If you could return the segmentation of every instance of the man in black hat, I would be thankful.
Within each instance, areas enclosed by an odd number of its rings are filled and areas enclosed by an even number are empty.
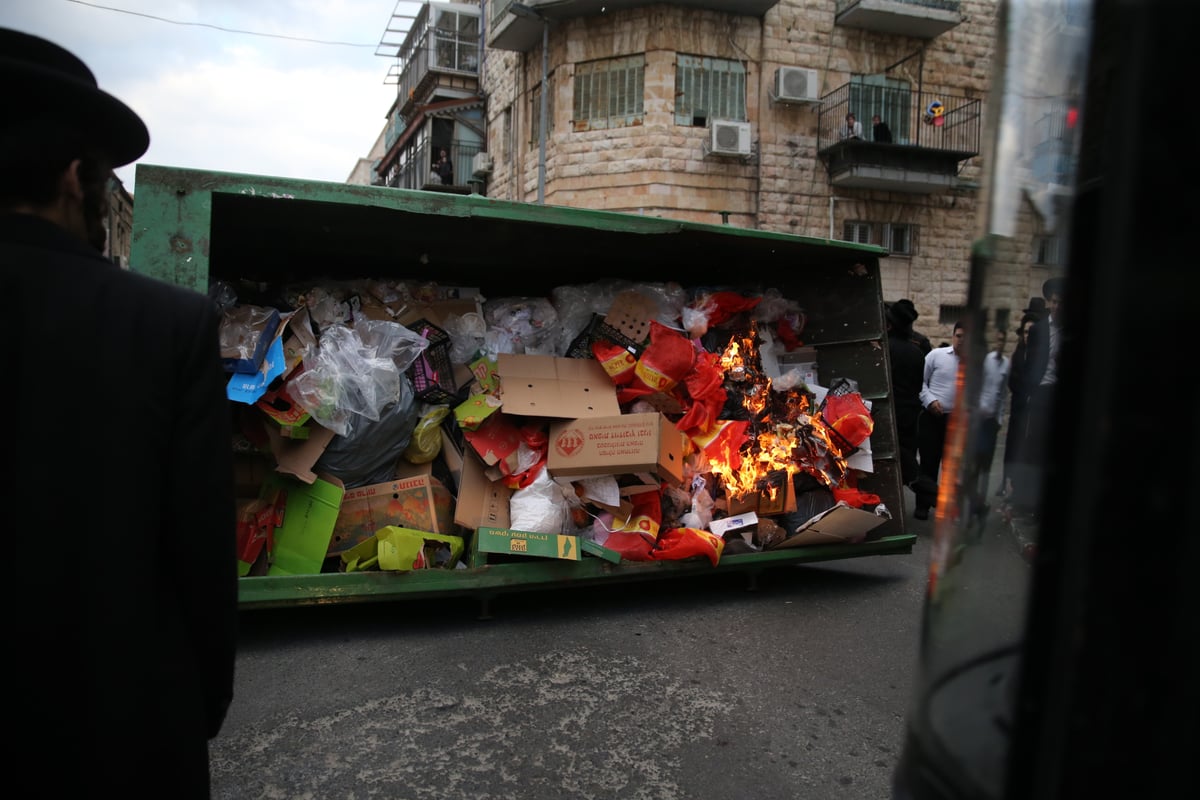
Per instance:
[[[28,787],[30,779],[55,796],[209,797],[208,740],[217,734],[232,698],[237,614],[235,526],[230,413],[219,355],[217,313],[205,295],[121,269],[102,256],[107,185],[114,167],[133,162],[147,150],[150,137],[141,119],[128,106],[99,88],[89,68],[71,53],[40,37],[0,27],[0,75],[5,107],[0,123],[0,284],[8,306],[6,373],[10,477],[4,481],[4,508],[23,509],[24,526],[9,530],[9,679],[10,761]]]
[[[1014,490],[1011,503],[1015,513],[1024,516],[1036,515],[1042,464],[1054,393],[1057,386],[1057,356],[1061,346],[1064,333],[1061,305],[1066,281],[1060,277],[1052,277],[1043,283],[1042,292],[1047,313],[1030,327],[1026,346],[1027,350],[1023,382],[1026,393],[1027,425],[1021,461],[1014,477]]]
[[[897,302],[885,304],[893,407],[895,418],[902,480],[915,494],[915,507],[928,508],[936,503],[937,484],[921,473],[918,461],[918,423],[922,408],[920,397],[923,382],[924,356],[912,338],[912,323],[917,315],[910,305]]]
[[[923,356],[928,355],[932,348],[932,344],[929,338],[924,334],[916,329],[912,329],[910,323],[911,338],[921,351]],[[906,316],[911,316],[912,322],[914,322],[920,317],[912,300],[907,298],[903,298],[894,302],[894,305],[903,311]]]

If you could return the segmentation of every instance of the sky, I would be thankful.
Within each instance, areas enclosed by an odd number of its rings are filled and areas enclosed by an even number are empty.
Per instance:
[[[91,68],[101,88],[123,100],[142,117],[150,131],[150,149],[139,161],[116,170],[128,191],[135,194],[137,163],[337,182],[345,182],[360,158],[367,157],[383,126],[397,87],[385,82],[394,59],[376,54],[381,39],[396,40],[398,35],[386,33],[395,10],[406,14],[413,4],[384,0],[99,0],[0,0],[0,25],[45,37],[73,52]]]

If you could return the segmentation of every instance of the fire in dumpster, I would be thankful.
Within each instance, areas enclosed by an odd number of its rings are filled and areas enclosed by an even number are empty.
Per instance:
[[[723,413],[724,418],[747,421],[745,437],[736,449],[727,444],[709,460],[709,467],[727,493],[737,499],[757,494],[759,508],[766,513],[781,511],[794,475],[799,472],[809,473],[829,489],[840,485],[847,473],[847,459],[855,449],[838,434],[813,407],[814,397],[806,386],[776,392],[770,378],[763,372],[759,352],[761,341],[753,324],[748,334],[732,336],[718,361],[725,374],[724,384],[729,400]]]

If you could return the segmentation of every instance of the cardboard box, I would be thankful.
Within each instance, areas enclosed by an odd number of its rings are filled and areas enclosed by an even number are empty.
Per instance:
[[[540,533],[488,527],[481,527],[476,531],[475,548],[477,552],[539,557],[575,561],[581,560],[580,537]]]
[[[510,523],[510,499],[513,491],[500,482],[492,481],[486,476],[486,469],[480,458],[472,451],[463,452],[461,475],[454,517],[455,524],[471,530],[483,527],[507,528]]]
[[[735,496],[726,491],[725,497],[727,514],[733,515],[752,512],[766,516],[782,514],[796,509],[792,488],[791,476],[784,470],[775,470],[760,479],[755,490],[739,496]]]
[[[799,527],[795,533],[769,549],[826,544],[849,544],[861,542],[869,531],[885,523],[887,518],[863,510],[850,507],[842,501],[831,508],[817,515]]]
[[[281,323],[278,309],[243,304],[227,310],[221,320],[222,363],[226,372],[253,374],[257,373]]]
[[[547,466],[553,477],[567,477],[627,474],[649,474],[678,486],[682,482],[684,437],[669,419],[658,413],[637,413],[603,417],[575,419],[553,423],[550,428],[550,442]]]
[[[500,379],[500,395],[504,414],[569,419],[613,416],[621,414],[615,386],[599,363],[593,359],[579,359],[537,355],[500,354],[497,358],[497,373]]]
[[[262,496],[283,510],[274,532],[274,545],[269,554],[270,566],[267,575],[290,575],[317,574],[321,572],[345,490],[340,481],[330,476],[322,476],[309,484],[273,472],[264,484]]]
[[[427,475],[419,475],[346,490],[328,546],[328,555],[339,555],[369,539],[380,529],[390,526],[440,533],[449,533],[440,529],[434,493],[433,477]]]
[[[746,539],[746,533],[752,533],[758,523],[758,515],[752,511],[742,514],[712,520],[709,525],[710,532],[718,536],[724,538],[726,534],[739,535]]]

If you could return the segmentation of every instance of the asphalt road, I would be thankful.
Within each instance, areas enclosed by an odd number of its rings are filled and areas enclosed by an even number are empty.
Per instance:
[[[411,799],[606,798],[661,800],[676,798],[887,800],[911,701],[934,522],[909,520],[919,539],[912,555],[867,557],[771,570],[751,592],[743,575],[505,595],[492,600],[490,619],[480,619],[480,604],[469,598],[244,611],[235,699],[222,733],[211,745],[213,798]],[[989,550],[1014,555],[1011,536],[996,523],[984,533]]]

